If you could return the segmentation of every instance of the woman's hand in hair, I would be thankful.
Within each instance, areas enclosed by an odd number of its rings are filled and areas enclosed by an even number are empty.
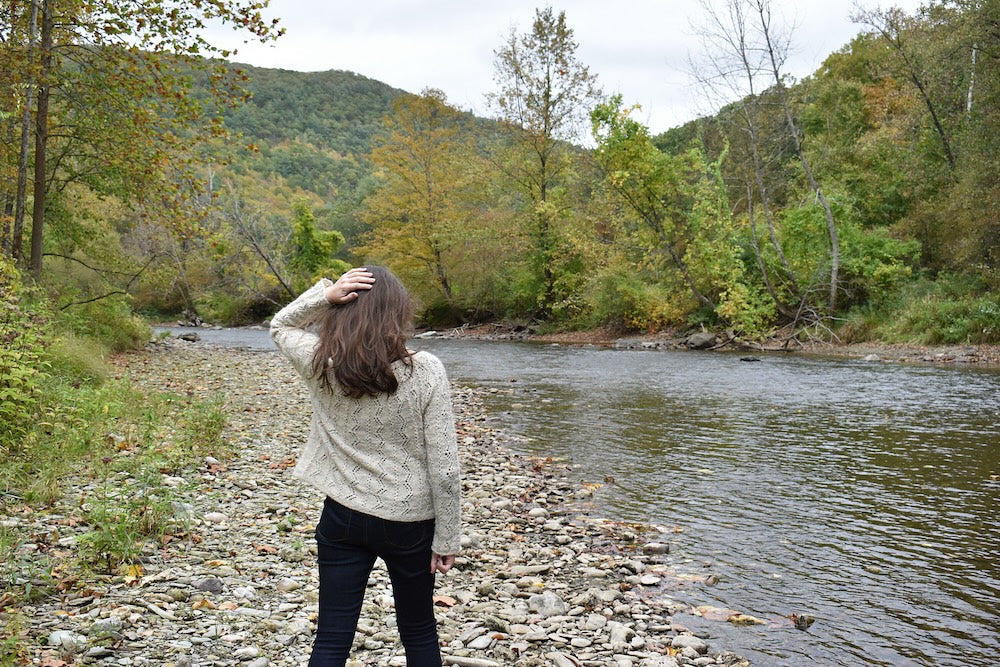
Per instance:
[[[455,555],[440,555],[436,553],[432,553],[430,568],[431,575],[438,571],[442,574],[447,573],[454,564],[456,557]]]
[[[359,290],[370,290],[375,281],[373,274],[364,267],[350,269],[345,273],[331,286],[326,288],[324,295],[327,301],[334,305],[342,305],[350,302],[358,298]]]

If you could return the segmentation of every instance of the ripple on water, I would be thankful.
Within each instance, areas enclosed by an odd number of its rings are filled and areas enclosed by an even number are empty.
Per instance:
[[[512,392],[492,396],[489,405],[505,428],[530,439],[527,444],[535,453],[567,457],[583,480],[615,479],[599,496],[605,512],[626,519],[679,527],[684,531],[670,536],[677,561],[696,573],[720,576],[716,586],[690,584],[669,594],[686,602],[731,608],[775,621],[752,629],[702,621],[718,642],[764,665],[838,664],[935,665],[986,664],[1000,652],[995,630],[998,572],[992,560],[1000,550],[1000,527],[995,510],[1000,439],[994,398],[1000,394],[1000,372],[766,356],[761,364],[742,364],[729,355],[595,350],[436,340],[432,347],[456,379]],[[780,620],[793,613],[811,613],[819,620],[805,633]]]

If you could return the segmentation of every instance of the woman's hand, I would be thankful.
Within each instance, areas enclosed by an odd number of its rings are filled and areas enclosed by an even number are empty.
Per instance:
[[[456,557],[455,555],[440,555],[436,553],[432,553],[430,568],[430,573],[433,574],[436,572],[443,574],[448,572],[454,564]]]
[[[358,290],[370,290],[375,280],[372,273],[365,268],[361,267],[351,269],[345,273],[331,286],[326,288],[324,295],[329,304],[342,305],[350,302],[358,298]]]

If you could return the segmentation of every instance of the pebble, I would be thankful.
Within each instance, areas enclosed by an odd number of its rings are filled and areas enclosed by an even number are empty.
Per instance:
[[[88,661],[117,666],[295,667],[307,663],[315,628],[318,594],[314,532],[323,504],[316,492],[291,477],[290,468],[307,435],[309,420],[301,418],[309,397],[292,369],[278,353],[220,348],[199,344],[160,343],[145,352],[115,357],[115,365],[138,386],[202,397],[224,394],[229,421],[224,436],[235,453],[231,458],[216,452],[164,477],[175,511],[191,532],[145,553],[142,576],[132,585],[89,582],[87,594],[70,601],[56,595],[40,598],[27,616],[26,651],[50,655],[82,652]],[[444,664],[459,667],[672,667],[699,664],[749,666],[749,662],[689,634],[675,634],[670,616],[690,609],[669,599],[665,583],[682,584],[671,572],[684,569],[681,560],[670,561],[667,534],[593,517],[575,504],[590,498],[570,478],[567,464],[518,455],[518,442],[489,425],[475,391],[454,385],[463,478],[463,550],[453,571],[438,576],[436,592],[449,602],[436,607]],[[396,629],[388,574],[379,560],[369,583],[349,667],[406,665]],[[83,522],[59,521],[77,512],[79,496],[63,498],[52,510],[19,517],[35,535],[55,534],[69,550],[88,529]],[[105,637],[115,638],[114,651],[97,644]],[[83,479],[74,492],[88,494],[90,482]]]

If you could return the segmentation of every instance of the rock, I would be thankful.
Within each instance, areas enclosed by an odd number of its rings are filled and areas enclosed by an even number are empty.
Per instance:
[[[222,580],[217,577],[207,577],[195,584],[195,588],[200,591],[216,594],[223,592],[224,586]]]
[[[190,596],[190,592],[177,588],[171,588],[166,591],[166,596],[172,600],[176,602],[182,602],[187,600]]]
[[[178,336],[179,339],[189,342],[197,342],[201,340],[199,334],[192,332],[187,332]]]
[[[750,615],[739,613],[740,614],[735,614],[726,619],[727,621],[735,625],[766,625],[767,622],[759,618]]]
[[[218,512],[210,512],[203,516],[204,520],[216,524],[220,524],[226,521],[227,519],[226,515],[222,513]]]
[[[109,657],[114,655],[114,652],[109,648],[101,646],[96,646],[88,649],[83,655],[87,658],[91,658],[96,659]]]
[[[554,667],[578,667],[579,663],[572,660],[562,653],[560,652],[551,652],[545,655],[550,662],[548,663]]]
[[[289,578],[282,578],[276,585],[277,590],[283,593],[288,593],[299,589],[303,586],[299,581]]]
[[[612,621],[607,624],[609,632],[609,640],[613,648],[618,648],[627,647],[630,639],[635,635],[635,631],[630,627],[616,621]]]
[[[443,665],[452,665],[456,667],[501,667],[501,664],[492,660],[468,657],[443,655],[442,658]]]
[[[688,348],[698,350],[708,349],[715,346],[717,343],[717,339],[716,334],[708,332],[700,332],[689,335],[685,340],[685,344]]]
[[[642,551],[647,554],[664,554],[669,553],[669,544],[657,542],[653,542],[642,545]]]
[[[494,643],[494,638],[489,634],[484,634],[476,638],[466,644],[467,648],[475,650],[483,650],[488,648]]]
[[[674,637],[671,642],[671,647],[677,649],[690,648],[698,654],[703,654],[708,652],[708,645],[701,639],[693,635],[687,634],[682,634]]]
[[[74,654],[83,650],[86,646],[87,641],[86,637],[70,631],[64,630],[56,630],[49,634],[48,639],[48,646],[57,647],[70,654]]]
[[[245,587],[238,587],[233,589],[232,593],[233,597],[239,599],[243,599],[250,600],[256,597],[256,592],[254,588],[247,586]]]
[[[544,618],[560,615],[565,615],[568,610],[567,604],[557,595],[551,591],[545,591],[544,593],[532,595],[528,600],[528,609],[533,612]]]
[[[255,646],[251,646],[238,649],[232,654],[241,661],[245,661],[259,657],[261,652],[259,648]]]
[[[811,615],[805,614],[800,615],[792,614],[791,618],[795,627],[800,630],[806,630],[815,622],[815,618]]]
[[[123,625],[122,619],[115,617],[109,617],[96,620],[92,625],[90,629],[90,635],[95,636],[106,635],[116,633],[122,629]]]
[[[862,358],[862,361],[870,363],[875,362],[881,362],[881,357],[876,354],[868,354]]]

